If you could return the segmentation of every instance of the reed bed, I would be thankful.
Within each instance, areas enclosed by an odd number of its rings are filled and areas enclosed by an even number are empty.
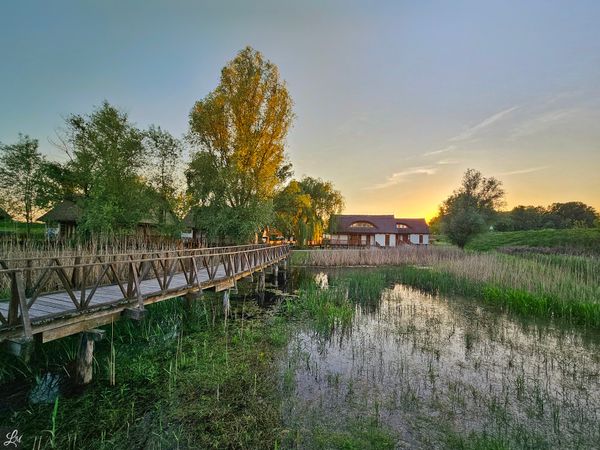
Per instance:
[[[31,267],[31,277],[34,281],[43,273],[41,269],[53,263],[52,259],[58,259],[63,266],[96,262],[96,257],[100,257],[104,261],[115,261],[118,255],[130,253],[137,253],[141,255],[145,253],[181,250],[181,242],[167,240],[148,242],[141,239],[93,239],[83,243],[41,243],[33,241],[21,243],[12,240],[0,240],[0,261],[9,268],[24,267]],[[10,288],[10,277],[0,275],[0,299],[8,297]],[[53,273],[46,284],[49,291],[60,289],[62,285],[57,275]],[[102,269],[99,265],[88,275],[90,279],[99,276]],[[126,265],[116,265],[120,277],[125,276]]]
[[[525,312],[541,315],[554,315],[577,319],[600,327],[600,259],[596,257],[528,254],[524,257],[493,253],[476,253],[449,247],[405,247],[391,249],[321,250],[295,252],[293,256],[295,263],[300,265],[328,267],[353,266],[412,266],[418,269],[402,273],[416,285],[423,285],[432,290],[446,290],[468,295],[474,294],[496,301],[510,304]],[[447,276],[452,278],[451,284]]]

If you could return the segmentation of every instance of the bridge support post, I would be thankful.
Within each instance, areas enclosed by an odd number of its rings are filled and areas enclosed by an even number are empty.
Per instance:
[[[258,271],[257,284],[256,289],[258,293],[264,292],[265,290],[265,274],[264,270],[259,272]]]
[[[193,304],[195,300],[199,298],[201,294],[197,292],[189,292],[184,296],[185,304],[185,308],[188,312],[192,310]]]
[[[273,282],[276,287],[278,285],[279,269],[278,264],[274,264],[273,267]]]
[[[223,306],[224,314],[226,318],[229,316],[230,308],[230,290],[228,289],[224,291],[223,296]]]
[[[89,330],[80,334],[80,342],[76,362],[75,383],[79,385],[84,385],[89,383],[92,381],[93,369],[93,357],[95,342],[99,341],[104,338],[104,330],[96,330]]]

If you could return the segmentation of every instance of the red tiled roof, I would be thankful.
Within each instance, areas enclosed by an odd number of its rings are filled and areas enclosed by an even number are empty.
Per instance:
[[[379,233],[388,234],[408,234],[412,233],[421,234],[429,234],[429,228],[425,220],[421,218],[396,218],[392,215],[337,215],[330,218],[333,222],[333,232],[337,234],[344,233],[379,234]],[[357,222],[365,222],[370,223],[375,227],[350,227]],[[397,228],[396,224],[404,224],[408,228]]]

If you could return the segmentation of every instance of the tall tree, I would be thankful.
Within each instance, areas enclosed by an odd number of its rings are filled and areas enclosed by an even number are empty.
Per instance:
[[[503,204],[505,194],[500,181],[494,178],[485,178],[480,172],[469,168],[465,173],[460,187],[441,204],[439,215],[441,217],[442,231],[455,244],[462,248],[473,236],[484,231],[494,218],[497,209]]]
[[[41,168],[45,161],[38,149],[38,140],[25,135],[19,134],[18,142],[14,144],[0,144],[0,186],[3,198],[12,213],[24,217],[27,225],[27,233],[29,233],[40,189],[42,174]]]
[[[158,194],[159,205],[158,208],[158,214],[162,223],[166,222],[167,216],[177,209],[177,204],[181,199],[177,183],[177,171],[180,165],[183,149],[181,142],[166,131],[157,126],[152,125],[145,133],[144,143],[148,156],[145,174],[149,184],[155,189]]]
[[[85,232],[112,233],[122,228],[131,228],[149,211],[145,199],[149,192],[139,176],[139,169],[145,165],[146,152],[142,140],[144,134],[129,122],[127,115],[105,102],[89,115],[73,115],[67,118],[67,129],[63,139],[66,145],[65,150],[70,158],[67,166],[75,186],[75,192],[80,196],[83,208],[83,215],[80,229]]]
[[[252,48],[246,47],[222,69],[219,86],[202,100],[197,102],[190,113],[190,139],[198,148],[187,171],[188,190],[198,207],[210,207],[213,215],[203,214],[203,226],[209,233],[219,227],[217,220],[229,223],[228,231],[235,240],[246,240],[270,222],[272,211],[271,202],[277,188],[290,174],[284,151],[286,137],[293,120],[292,101],[285,84],[280,78],[277,67]]]

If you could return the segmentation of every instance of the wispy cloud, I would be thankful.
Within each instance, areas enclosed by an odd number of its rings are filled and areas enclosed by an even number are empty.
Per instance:
[[[439,155],[445,153],[450,152],[456,149],[457,147],[456,145],[452,144],[441,149],[434,151],[428,152],[423,154],[423,156],[432,156]]]
[[[519,106],[514,106],[496,113],[490,116],[476,124],[467,128],[463,131],[457,135],[449,139],[449,142],[454,142],[467,140],[472,138],[478,133],[496,123],[511,113],[520,108]]]
[[[519,106],[514,106],[498,112],[465,129],[457,135],[450,137],[447,141],[447,145],[437,150],[424,153],[422,156],[427,157],[436,156],[447,153],[454,152],[459,149],[459,143],[465,142],[475,138],[477,134],[490,127],[521,107]]]
[[[510,136],[512,139],[537,133],[545,130],[549,127],[553,126],[558,123],[562,122],[566,119],[570,118],[580,111],[576,108],[563,108],[545,112],[523,122],[516,127],[515,127]]]
[[[502,173],[498,175],[506,176],[524,174],[526,174],[543,170],[549,167],[550,166],[540,166],[536,167],[533,167],[515,170]]]
[[[421,166],[415,167],[408,168],[399,172],[394,173],[388,177],[386,181],[367,188],[372,190],[376,189],[380,189],[396,185],[405,181],[409,178],[414,176],[423,175],[434,175],[438,170],[438,168],[434,166]]]

